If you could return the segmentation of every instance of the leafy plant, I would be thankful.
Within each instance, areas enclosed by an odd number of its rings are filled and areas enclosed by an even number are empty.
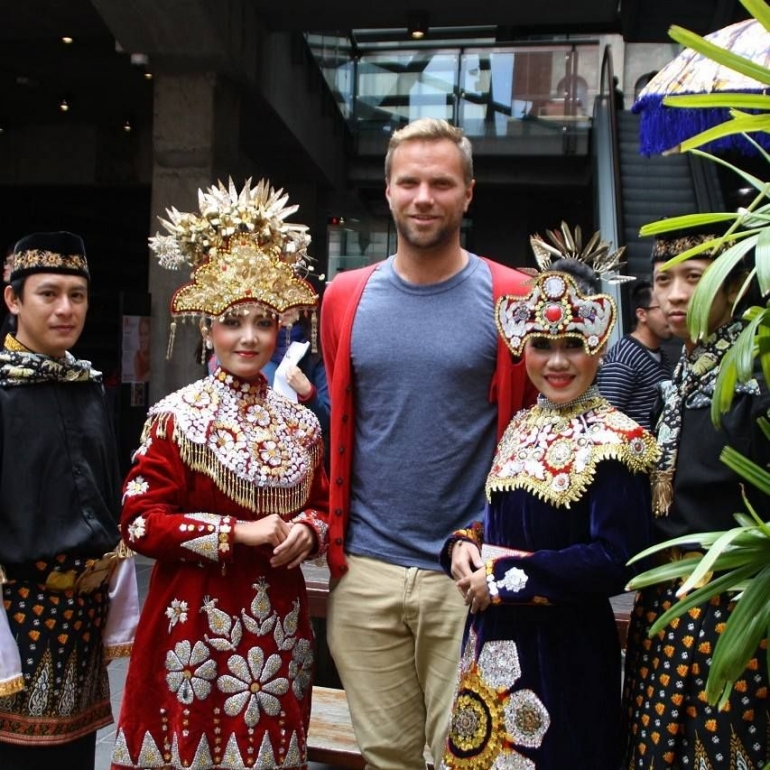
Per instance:
[[[721,415],[729,410],[734,397],[736,383],[752,379],[758,362],[766,382],[770,383],[770,182],[761,179],[716,156],[696,149],[709,141],[742,132],[770,167],[770,156],[748,133],[770,132],[770,91],[761,94],[725,93],[666,97],[663,104],[672,107],[701,108],[728,107],[730,119],[689,139],[675,149],[701,156],[734,172],[756,192],[750,205],[735,212],[697,214],[673,218],[643,226],[642,235],[654,235],[704,224],[726,229],[723,236],[688,250],[666,263],[668,267],[713,250],[729,241],[730,245],[715,261],[700,282],[691,302],[688,323],[693,339],[703,339],[708,333],[709,311],[727,276],[753,248],[756,264],[742,286],[739,302],[755,279],[763,297],[768,299],[764,307],[756,304],[745,312],[746,327],[722,361],[712,404],[712,419],[718,426]],[[654,634],[690,609],[726,591],[735,592],[736,605],[714,649],[706,691],[709,703],[725,704],[735,680],[741,675],[762,639],[770,633],[770,522],[765,522],[743,494],[743,499],[749,514],[735,513],[737,526],[729,531],[687,535],[660,544],[634,557],[634,562],[661,550],[686,546],[704,551],[642,573],[628,586],[636,590],[662,581],[684,580],[678,592],[680,600],[656,620],[649,633]],[[770,86],[770,70],[717,47],[701,37],[680,27],[671,27],[671,38],[722,64]],[[740,476],[770,498],[770,472],[727,446],[720,458]],[[740,0],[754,17],[770,32],[770,6],[763,0]],[[760,427],[770,442],[770,421],[760,417]]]

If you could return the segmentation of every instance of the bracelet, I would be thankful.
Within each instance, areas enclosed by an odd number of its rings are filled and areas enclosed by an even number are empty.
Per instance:
[[[473,541],[468,539],[464,537],[456,537],[449,542],[447,546],[447,555],[450,561],[452,557],[454,548],[459,545],[466,542],[474,544]]]

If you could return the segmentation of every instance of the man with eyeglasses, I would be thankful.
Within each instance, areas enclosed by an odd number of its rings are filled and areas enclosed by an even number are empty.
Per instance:
[[[671,338],[673,333],[660,307],[654,299],[650,282],[638,281],[631,290],[631,301],[635,319],[634,330],[614,344],[607,354],[597,376],[597,383],[601,393],[617,408],[649,430],[651,426],[651,412],[656,399],[658,383],[671,378],[671,365],[660,343]]]

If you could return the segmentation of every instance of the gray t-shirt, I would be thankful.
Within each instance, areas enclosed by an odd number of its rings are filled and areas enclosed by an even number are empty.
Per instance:
[[[364,291],[353,323],[351,352],[355,390],[355,434],[350,515],[345,551],[404,566],[438,569],[438,553],[449,533],[482,516],[484,505],[484,483],[494,457],[497,409],[488,399],[496,363],[497,333],[494,325],[491,272],[484,261],[471,254],[468,263],[458,274],[438,284],[416,285],[405,282],[393,270],[393,256],[374,271]]]

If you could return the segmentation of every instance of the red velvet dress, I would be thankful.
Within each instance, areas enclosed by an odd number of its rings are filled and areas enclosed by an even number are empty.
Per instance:
[[[222,370],[169,396],[151,409],[141,445],[126,483],[121,526],[127,543],[135,550],[156,560],[130,663],[112,761],[112,768],[306,768],[306,738],[310,712],[314,649],[302,570],[270,567],[271,548],[234,545],[233,531],[236,520],[254,520],[272,513],[314,528],[319,543],[318,556],[326,549],[327,482],[322,468],[322,444],[317,420],[311,412],[271,391],[263,380],[256,384],[241,383]]]

